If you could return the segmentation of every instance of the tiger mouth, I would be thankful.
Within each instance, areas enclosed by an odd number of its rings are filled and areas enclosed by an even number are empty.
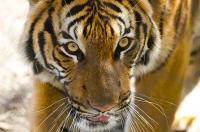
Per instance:
[[[118,126],[121,119],[117,116],[101,115],[97,116],[82,118],[83,119],[79,122],[82,123],[80,122],[85,122],[85,126],[89,127],[91,129],[96,129],[100,127],[103,129],[104,129],[110,126],[111,127],[110,129],[114,128]],[[115,125],[110,125],[113,124]]]
[[[85,118],[89,123],[89,125],[94,126],[100,126],[98,125],[102,126],[107,125],[109,122],[110,116],[101,115],[97,116],[89,117]]]
[[[99,122],[102,123],[107,123],[110,117],[106,115],[97,115],[99,116],[89,117],[86,118],[87,120],[92,122],[93,123]]]
[[[99,112],[93,109],[89,109],[79,102],[70,98],[69,99],[70,104],[72,112],[71,116],[74,120],[75,123],[76,121],[76,126],[80,129],[86,130],[88,131],[97,130],[102,131],[100,130],[105,130],[105,128],[109,130],[113,129],[122,125],[124,125],[120,122],[125,119],[124,115],[126,114],[125,110],[128,109],[129,104],[134,100],[131,99],[133,99],[130,93],[122,99],[120,104],[109,111],[102,113],[103,112]],[[73,118],[75,117],[76,119]]]
[[[110,111],[104,112],[104,113],[91,110],[89,111],[80,106],[81,105],[75,104],[77,103],[76,101],[72,102],[71,103],[72,114],[70,114],[73,119],[75,124],[76,124],[77,128],[84,130],[85,132],[100,131],[119,129],[123,129],[125,124],[122,124],[123,121],[125,121],[126,117],[125,118],[126,113],[126,109],[128,109],[128,107],[132,100],[131,96],[124,98],[123,103],[121,103],[119,107],[114,108]],[[75,120],[74,118],[75,116]]]

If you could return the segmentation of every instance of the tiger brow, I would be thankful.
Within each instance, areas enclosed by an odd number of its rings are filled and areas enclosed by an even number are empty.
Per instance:
[[[130,33],[131,31],[131,27],[127,27],[129,28],[126,28],[123,34],[123,36]]]
[[[73,39],[69,34],[64,31],[61,32],[61,33],[64,38],[67,39]]]

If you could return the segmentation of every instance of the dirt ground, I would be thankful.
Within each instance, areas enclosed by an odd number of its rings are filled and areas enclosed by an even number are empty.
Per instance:
[[[32,73],[30,68],[25,63],[20,55],[19,50],[17,46],[19,42],[19,37],[22,31],[28,10],[28,4],[26,0],[0,0],[0,60],[0,65],[1,63],[0,70],[0,132],[28,132],[29,123],[28,122],[28,118],[30,114],[28,114],[28,109],[31,99],[31,88],[32,90],[31,81]],[[191,96],[189,96],[183,104],[177,116],[192,114],[192,115],[200,117],[200,101],[196,101],[200,99],[200,88],[196,88],[193,92]],[[197,118],[195,127],[199,128],[200,124],[199,118]],[[190,132],[200,132],[200,128],[195,130],[191,130]]]

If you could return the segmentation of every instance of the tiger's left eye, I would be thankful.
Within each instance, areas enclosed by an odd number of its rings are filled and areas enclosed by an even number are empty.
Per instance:
[[[129,44],[129,40],[126,36],[125,38],[123,38],[120,40],[118,45],[122,48],[124,48],[128,46]]]
[[[134,38],[127,37],[122,38],[120,41],[119,41],[117,46],[115,50],[114,57],[114,59],[119,59],[121,54],[127,52],[131,46],[133,42],[132,43],[133,39]]]

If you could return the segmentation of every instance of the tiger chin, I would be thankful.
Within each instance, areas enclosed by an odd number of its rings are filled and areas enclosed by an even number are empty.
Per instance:
[[[187,0],[171,2],[139,0],[121,0],[117,1],[113,0],[29,0],[30,4],[30,11],[22,38],[23,45],[21,46],[29,64],[33,65],[33,70],[35,74],[32,117],[31,131],[42,132],[50,131],[54,132],[61,131],[82,131],[86,132],[93,131],[154,131],[159,132],[170,131],[170,129],[176,109],[164,108],[169,103],[163,103],[153,102],[151,96],[159,100],[169,100],[174,103],[180,103],[180,94],[182,90],[182,83],[184,79],[184,72],[187,67],[191,43],[190,16],[190,6],[191,2]],[[162,108],[160,111],[160,104],[166,111],[163,117]],[[159,122],[163,122],[163,118],[169,121],[161,125]],[[174,78],[172,83],[170,80],[172,75]],[[178,64],[175,60],[180,59]],[[158,122],[158,126],[154,125]]]

